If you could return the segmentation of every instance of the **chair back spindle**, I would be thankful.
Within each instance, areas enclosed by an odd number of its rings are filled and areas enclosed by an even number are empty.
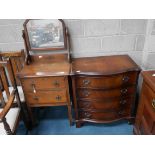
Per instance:
[[[20,80],[16,77],[16,74],[21,71],[24,66],[25,62],[25,57],[24,50],[20,50],[22,51],[10,52],[1,52],[0,55],[0,59],[4,61],[8,61],[6,60],[10,59],[10,64],[7,64],[11,66],[8,68],[12,67],[13,73],[15,76],[14,75],[16,82],[16,84],[19,86],[21,86]],[[9,69],[8,69],[9,71],[11,70]]]

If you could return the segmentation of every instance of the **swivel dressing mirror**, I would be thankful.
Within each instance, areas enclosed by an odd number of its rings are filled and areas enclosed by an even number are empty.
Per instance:
[[[34,52],[41,51],[55,51],[60,50],[58,51],[65,50],[69,50],[69,42],[66,28],[64,23],[63,20],[59,19],[29,19],[31,20],[26,20],[24,24],[23,38],[24,38],[26,50],[27,52],[27,56],[30,57],[30,51],[36,51]]]
[[[66,48],[66,42],[65,27],[64,23],[62,20],[52,19],[45,19],[39,20],[39,19],[37,20],[26,20],[24,24],[24,29],[26,33],[25,34],[27,38],[27,42],[29,50],[31,51],[35,51],[39,50],[43,51],[54,50],[62,50]]]

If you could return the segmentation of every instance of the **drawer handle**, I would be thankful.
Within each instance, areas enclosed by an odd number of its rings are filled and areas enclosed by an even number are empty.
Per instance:
[[[121,100],[120,103],[122,105],[124,105],[128,102],[125,100]]]
[[[119,111],[118,113],[119,115],[123,115],[124,113],[124,111]]]
[[[88,97],[90,94],[90,92],[86,91],[83,92],[84,96]]]
[[[33,93],[37,93],[36,92],[35,84],[32,84]]]
[[[90,109],[91,107],[90,103],[84,102],[83,105],[84,103],[84,108]]]
[[[59,81],[54,81],[53,84],[58,87],[60,85]]]
[[[122,80],[124,81],[122,82],[128,82],[129,81],[129,77],[128,76],[124,76]]]
[[[87,112],[84,112],[84,117],[89,118],[93,117],[91,116],[93,115]]]
[[[153,99],[152,104],[152,105],[155,110],[155,99]]]
[[[56,100],[60,101],[61,100],[61,96],[57,95],[59,96],[56,96]]]
[[[89,85],[90,84],[90,80],[83,80],[83,84],[85,85]]]
[[[128,91],[128,89],[122,89],[121,92],[123,94],[127,93]]]

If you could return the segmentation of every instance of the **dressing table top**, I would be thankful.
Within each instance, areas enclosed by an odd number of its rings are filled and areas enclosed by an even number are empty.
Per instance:
[[[37,55],[39,56],[33,56],[31,57],[32,61],[33,62],[29,65],[25,65],[21,72],[16,75],[20,78],[38,77],[56,76],[65,76],[70,74],[70,63],[65,59],[67,59],[67,55],[49,55],[41,56]]]

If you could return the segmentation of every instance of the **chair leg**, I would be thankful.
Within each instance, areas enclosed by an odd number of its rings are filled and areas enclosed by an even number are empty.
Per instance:
[[[4,128],[8,136],[9,135],[13,135],[13,134],[8,123],[7,124],[6,118],[3,118],[2,123],[3,121]]]

